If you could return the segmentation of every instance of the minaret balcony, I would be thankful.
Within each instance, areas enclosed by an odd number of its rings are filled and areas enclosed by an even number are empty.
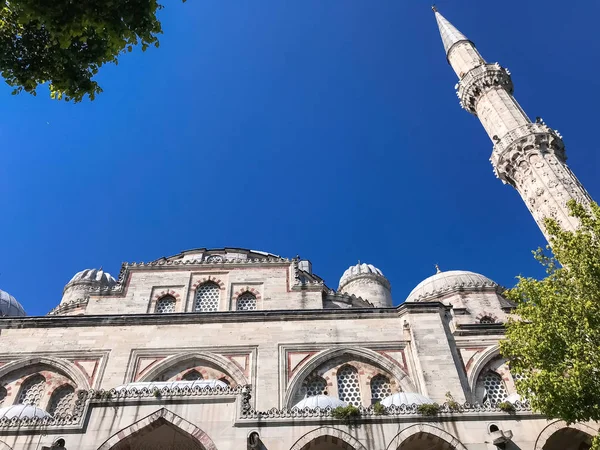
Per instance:
[[[483,64],[467,72],[456,86],[457,90],[457,95],[460,101],[460,106],[476,116],[476,107],[478,99],[488,90],[497,87],[502,87],[511,95],[514,89],[509,70],[502,67],[497,63],[492,64]]]

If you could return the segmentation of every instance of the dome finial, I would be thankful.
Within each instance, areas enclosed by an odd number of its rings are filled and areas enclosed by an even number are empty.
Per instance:
[[[435,4],[433,4],[431,8],[433,12],[438,12],[438,10]]]
[[[442,272],[438,264],[437,263],[435,264],[436,274],[442,273]]]

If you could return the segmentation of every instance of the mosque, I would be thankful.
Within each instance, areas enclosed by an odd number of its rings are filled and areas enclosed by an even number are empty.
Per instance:
[[[513,305],[504,297],[502,287],[484,275],[462,270],[438,272],[417,285],[410,293],[394,292],[383,272],[371,264],[357,264],[343,272],[336,290],[329,288],[307,260],[240,248],[199,248],[149,262],[124,263],[117,279],[100,269],[86,269],[76,274],[64,287],[61,303],[46,316],[29,317],[15,298],[0,290],[0,450],[16,449],[123,450],[135,449],[188,450],[493,450],[587,450],[598,425],[550,420],[536,413],[515,392],[515,379],[497,347]],[[514,99],[510,72],[496,63],[487,63],[467,38],[435,10],[446,58],[459,79],[456,88],[461,106],[480,120],[493,145],[491,161],[498,178],[517,189],[544,234],[543,217],[552,217],[569,230],[577,226],[565,207],[570,198],[586,204],[591,198],[565,163],[565,150],[560,135],[539,119],[533,123]]]

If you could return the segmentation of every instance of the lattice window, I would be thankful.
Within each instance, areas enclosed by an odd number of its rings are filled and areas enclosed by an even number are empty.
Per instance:
[[[359,383],[358,372],[354,367],[347,365],[337,371],[337,377],[338,393],[339,399],[355,406],[359,406],[362,404]]]
[[[479,321],[479,323],[484,324],[491,324],[495,323],[495,321],[492,317],[488,316],[483,316]]]
[[[199,286],[196,291],[195,307],[195,311],[204,312],[211,312],[218,311],[219,301],[220,288],[217,284],[210,282],[212,283],[206,283]]]
[[[161,314],[166,313],[175,313],[175,306],[176,302],[175,298],[169,296],[165,296],[158,300],[156,304],[156,312]]]
[[[391,395],[392,395],[390,380],[386,377],[382,375],[378,375],[373,377],[371,381],[371,394],[372,404],[376,403]]]
[[[24,404],[38,406],[43,395],[46,381],[42,375],[38,374],[31,377],[24,382],[22,386],[18,400],[17,404]]]
[[[68,415],[72,413],[73,405],[74,407],[75,391],[72,386],[63,386],[55,391],[52,395],[50,402],[49,411],[48,409],[49,414],[55,417],[60,417]]]
[[[187,381],[192,381],[203,380],[203,376],[197,371],[195,370],[191,370],[185,374],[182,378],[182,380]]]
[[[313,375],[306,378],[303,383],[300,391],[302,397],[307,397],[319,395],[327,395],[327,384],[326,380],[321,377],[317,375]]]
[[[237,302],[237,311],[245,311],[256,310],[257,307],[256,302],[256,298],[251,292],[246,292],[238,297]]]
[[[488,403],[495,404],[504,401],[508,395],[506,388],[502,379],[500,375],[491,371],[486,372],[481,379],[484,390],[484,395],[483,402],[485,403],[490,402]]]

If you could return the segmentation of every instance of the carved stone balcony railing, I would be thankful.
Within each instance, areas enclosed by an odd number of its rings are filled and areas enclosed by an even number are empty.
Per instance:
[[[467,72],[456,86],[459,100],[462,107],[471,113],[476,115],[476,107],[477,101],[482,94],[487,90],[494,87],[501,86],[512,95],[514,89],[510,74],[507,69],[502,67],[497,63],[493,64],[483,64]]]

